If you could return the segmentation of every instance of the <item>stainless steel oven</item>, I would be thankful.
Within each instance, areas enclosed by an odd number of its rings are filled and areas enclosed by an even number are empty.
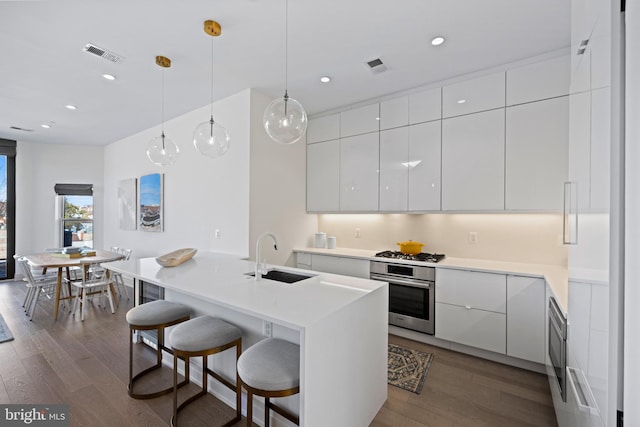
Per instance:
[[[370,261],[370,279],[389,282],[389,324],[433,335],[435,330],[434,326],[435,292],[435,268],[433,267],[395,263],[376,261]]]
[[[567,384],[566,371],[566,350],[567,328],[567,320],[556,301],[552,296],[549,300],[548,319],[548,350],[550,359],[560,391],[561,396],[563,401],[566,401],[566,388]]]

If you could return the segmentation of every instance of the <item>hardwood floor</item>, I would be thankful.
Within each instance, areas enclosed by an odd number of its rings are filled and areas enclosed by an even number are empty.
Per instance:
[[[80,322],[61,309],[58,321],[53,322],[53,305],[49,300],[40,304],[31,323],[25,315],[21,306],[25,289],[23,282],[0,282],[0,311],[15,337],[13,341],[0,344],[0,403],[66,403],[70,405],[70,426],[167,426],[171,413],[171,395],[148,400],[130,399],[126,391],[128,372],[128,330],[124,315],[133,303],[124,299],[114,315],[94,304],[89,308],[84,322]],[[546,376],[484,360],[390,335],[389,342],[436,354],[421,394],[417,395],[389,385],[387,401],[371,425],[375,427],[454,426],[555,426],[556,422]],[[221,424],[232,418],[236,411],[209,395],[190,406],[180,420],[181,426],[208,426]],[[142,351],[136,363],[144,363],[153,359],[153,351]],[[190,385],[180,390],[188,393],[196,390],[196,386]],[[163,375],[157,381],[171,380],[169,375]],[[244,418],[237,426],[246,424]]]

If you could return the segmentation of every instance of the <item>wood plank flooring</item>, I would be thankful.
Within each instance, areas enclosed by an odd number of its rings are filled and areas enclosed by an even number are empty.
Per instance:
[[[124,298],[114,315],[94,303],[89,308],[84,323],[77,320],[62,308],[57,322],[53,321],[53,304],[49,301],[41,302],[31,323],[25,315],[21,306],[25,290],[22,282],[2,281],[0,285],[0,310],[15,338],[12,342],[0,343],[0,403],[66,403],[70,405],[71,426],[165,426],[169,424],[172,403],[170,395],[148,400],[130,399],[126,391],[128,372],[128,330],[125,318],[126,311],[134,304]],[[372,427],[465,426],[557,426],[546,376],[390,335],[389,342],[436,354],[421,394],[417,395],[389,385],[387,401],[372,423]],[[222,424],[234,416],[236,411],[209,395],[190,406],[180,420],[180,425],[196,427]],[[135,361],[137,365],[153,361],[153,351],[143,350]],[[195,384],[181,389],[185,395],[196,390]],[[168,371],[156,381],[172,381]],[[245,426],[244,419],[236,425]]]

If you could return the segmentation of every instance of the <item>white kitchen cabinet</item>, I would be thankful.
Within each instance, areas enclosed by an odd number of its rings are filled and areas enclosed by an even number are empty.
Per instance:
[[[441,125],[440,121],[435,121],[408,126],[409,133],[408,170],[408,211],[435,211],[440,210],[441,204]]]
[[[340,137],[345,137],[380,131],[379,130],[379,122],[380,116],[379,107],[379,103],[373,104],[345,111],[340,113]]]
[[[340,140],[333,140],[307,145],[307,211],[312,212],[338,212],[340,208]]]
[[[545,315],[546,311],[545,284],[545,279],[529,277],[508,275],[507,280],[507,355],[539,363],[544,365],[546,359],[545,332]]]
[[[563,183],[567,181],[568,173],[569,125],[569,98],[565,96],[513,106],[506,109],[506,163],[505,206],[507,210],[523,210],[527,211],[544,210],[552,210],[561,211],[563,207]]]
[[[366,259],[362,259],[325,255],[311,254],[311,269],[315,271],[343,275],[368,279],[370,272],[370,262]]]
[[[406,126],[398,128],[380,131],[380,191],[379,195],[380,201],[379,209],[386,212],[393,211],[407,211],[408,184],[409,136],[409,128]]]
[[[442,106],[443,118],[451,117],[503,107],[505,106],[505,72],[499,72],[485,76],[472,79],[449,85],[443,87],[442,92]]]
[[[409,124],[414,124],[442,119],[442,88],[439,87],[415,93],[409,95]]]
[[[571,5],[571,93],[575,93],[598,88],[610,86],[611,76],[611,7],[609,1],[593,0],[572,0]]]
[[[506,349],[506,275],[471,271],[437,268],[436,272],[435,313],[435,337],[442,339],[504,354]]]
[[[340,114],[334,114],[309,120],[306,135],[307,144],[331,140],[339,139],[340,135]]]
[[[590,123],[591,107],[591,95],[590,91],[586,91],[570,95],[569,130],[569,144],[568,177],[569,181],[577,183],[577,205],[579,210],[582,211],[589,209],[590,203],[590,169],[591,147],[591,127]]]
[[[500,109],[442,120],[442,210],[504,210],[505,110]]]
[[[380,131],[409,125],[409,97],[407,96],[400,97],[380,102]]]
[[[340,211],[360,211],[365,212],[378,210],[379,177],[379,133],[377,132],[340,139],[340,171],[339,176],[340,188]]]
[[[506,102],[508,106],[546,99],[566,95],[568,95],[570,83],[570,55],[562,56],[508,70],[506,76]]]

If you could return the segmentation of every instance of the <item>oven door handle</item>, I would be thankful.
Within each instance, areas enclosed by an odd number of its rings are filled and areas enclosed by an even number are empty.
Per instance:
[[[431,282],[423,282],[407,279],[391,278],[391,277],[374,274],[370,274],[370,279],[374,280],[378,280],[388,282],[391,284],[407,285],[408,286],[427,289],[431,288]]]

